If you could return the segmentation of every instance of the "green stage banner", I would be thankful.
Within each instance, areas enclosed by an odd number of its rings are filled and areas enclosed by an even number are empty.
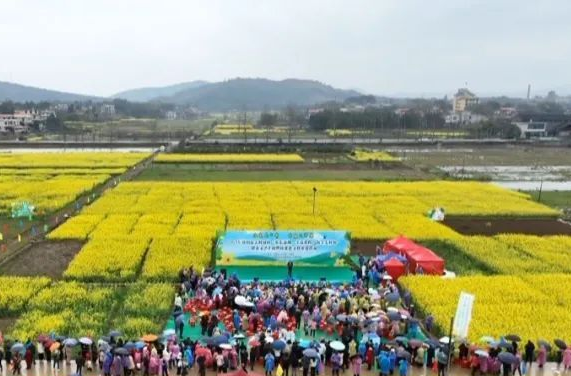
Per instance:
[[[343,231],[228,231],[219,237],[216,247],[216,265],[261,265],[284,266],[291,260],[296,266],[345,266],[344,262],[341,257],[349,254],[350,248],[350,238],[348,233]]]

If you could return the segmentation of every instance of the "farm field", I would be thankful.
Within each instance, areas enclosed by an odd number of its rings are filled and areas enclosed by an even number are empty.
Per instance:
[[[9,331],[17,337],[34,336],[50,328],[64,335],[97,335],[114,328],[120,328],[129,336],[136,337],[148,332],[160,332],[170,313],[174,291],[172,283],[176,281],[181,268],[190,266],[199,271],[213,263],[213,244],[218,234],[226,229],[241,230],[348,230],[353,240],[380,244],[387,239],[403,234],[429,247],[446,260],[448,269],[457,273],[459,278],[451,281],[433,277],[406,277],[402,286],[410,290],[415,301],[423,312],[432,313],[438,325],[444,327],[449,321],[450,310],[454,310],[459,291],[469,291],[478,295],[471,336],[498,335],[513,331],[526,320],[533,321],[535,311],[524,304],[531,298],[548,305],[558,305],[549,293],[551,282],[563,283],[571,276],[567,260],[571,251],[571,236],[533,236],[528,234],[464,235],[441,223],[430,220],[426,214],[435,207],[444,207],[449,218],[553,220],[562,214],[558,210],[538,203],[525,193],[510,191],[488,183],[432,180],[397,182],[370,182],[361,180],[373,173],[380,175],[390,170],[353,169],[336,172],[288,168],[272,170],[212,169],[208,162],[200,168],[174,154],[147,169],[133,182],[120,182],[48,235],[48,241],[73,245],[47,278],[38,278],[25,289],[18,277],[5,276],[27,303],[6,312],[13,325]],[[108,179],[144,157],[140,155],[122,166],[96,161],[97,168],[85,167],[89,162],[77,160],[60,167],[54,165],[57,161],[34,162],[32,157],[0,167],[15,178],[32,179],[35,173],[53,176],[60,180],[69,175],[75,182],[94,173],[89,170],[101,170]],[[502,288],[510,291],[506,303],[506,311],[514,314],[514,326],[504,323],[495,327],[489,317],[497,314]],[[523,335],[550,335],[564,329],[558,324],[551,325],[545,321],[538,329],[527,324],[519,333]],[[565,306],[553,308],[557,318],[568,322]],[[548,314],[546,309],[536,312],[543,319]],[[51,300],[68,304],[46,305]],[[14,299],[0,295],[0,311],[3,299]],[[47,193],[57,190],[48,186]],[[173,181],[182,176],[186,181]],[[434,297],[441,289],[443,295]],[[313,201],[313,187],[317,190]]]
[[[91,190],[96,186],[103,183],[113,176],[121,174],[135,164],[150,155],[143,153],[86,153],[22,153],[0,154],[0,218],[9,216],[12,205],[19,202],[28,202],[36,208],[36,214],[41,216],[64,206],[75,200],[79,196]]]
[[[260,154],[236,153],[237,154],[228,153],[218,154],[220,153],[202,154],[184,153],[180,154],[176,154],[160,154],[155,159],[155,163],[301,163],[305,160],[300,155],[296,154],[272,154],[268,153],[264,154]]]

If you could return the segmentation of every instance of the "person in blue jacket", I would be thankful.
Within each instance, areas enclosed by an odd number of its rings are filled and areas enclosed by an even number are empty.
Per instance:
[[[379,368],[380,376],[388,376],[390,371],[390,360],[386,353],[387,352],[381,352],[378,358],[378,364]]]
[[[275,360],[274,355],[270,352],[268,352],[265,357],[264,359],[265,373],[266,376],[271,376],[275,366]]]
[[[396,354],[395,349],[391,349],[391,350],[388,357],[390,362],[390,374],[392,375],[394,372],[396,365]]]
[[[400,360],[399,369],[399,376],[407,376],[408,370],[408,362],[406,359],[402,359]]]

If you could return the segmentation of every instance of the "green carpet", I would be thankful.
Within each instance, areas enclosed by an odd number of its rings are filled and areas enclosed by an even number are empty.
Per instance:
[[[329,282],[350,282],[354,274],[350,268],[346,267],[298,267],[294,266],[293,271],[293,277],[295,280],[308,281],[318,281],[323,277]],[[262,281],[284,281],[287,277],[287,267],[251,266],[225,266],[223,267],[216,267],[217,270],[226,269],[228,277],[235,272],[241,281],[246,282],[252,281],[254,278],[258,278]]]

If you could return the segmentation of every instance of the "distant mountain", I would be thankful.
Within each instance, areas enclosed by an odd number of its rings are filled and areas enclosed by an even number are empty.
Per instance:
[[[65,102],[69,102],[94,99],[98,99],[95,97],[63,92],[39,88],[12,83],[0,81],[0,101],[10,100],[16,102],[23,102],[30,101],[35,102],[46,101],[57,102],[55,101]]]
[[[184,90],[173,95],[160,98],[161,101],[195,106],[201,109],[210,111],[249,110],[261,110],[265,108],[275,109],[284,107],[289,104],[304,105],[311,105],[333,100],[341,101],[349,97],[360,95],[357,91],[349,90],[343,90],[315,81],[308,80],[290,79],[279,81],[264,79],[238,78],[222,82],[206,84],[198,87]]]
[[[185,90],[197,88],[209,83],[205,81],[192,81],[163,87],[147,87],[123,91],[112,96],[112,98],[119,98],[137,102],[144,102],[154,100],[163,97],[169,97]]]

